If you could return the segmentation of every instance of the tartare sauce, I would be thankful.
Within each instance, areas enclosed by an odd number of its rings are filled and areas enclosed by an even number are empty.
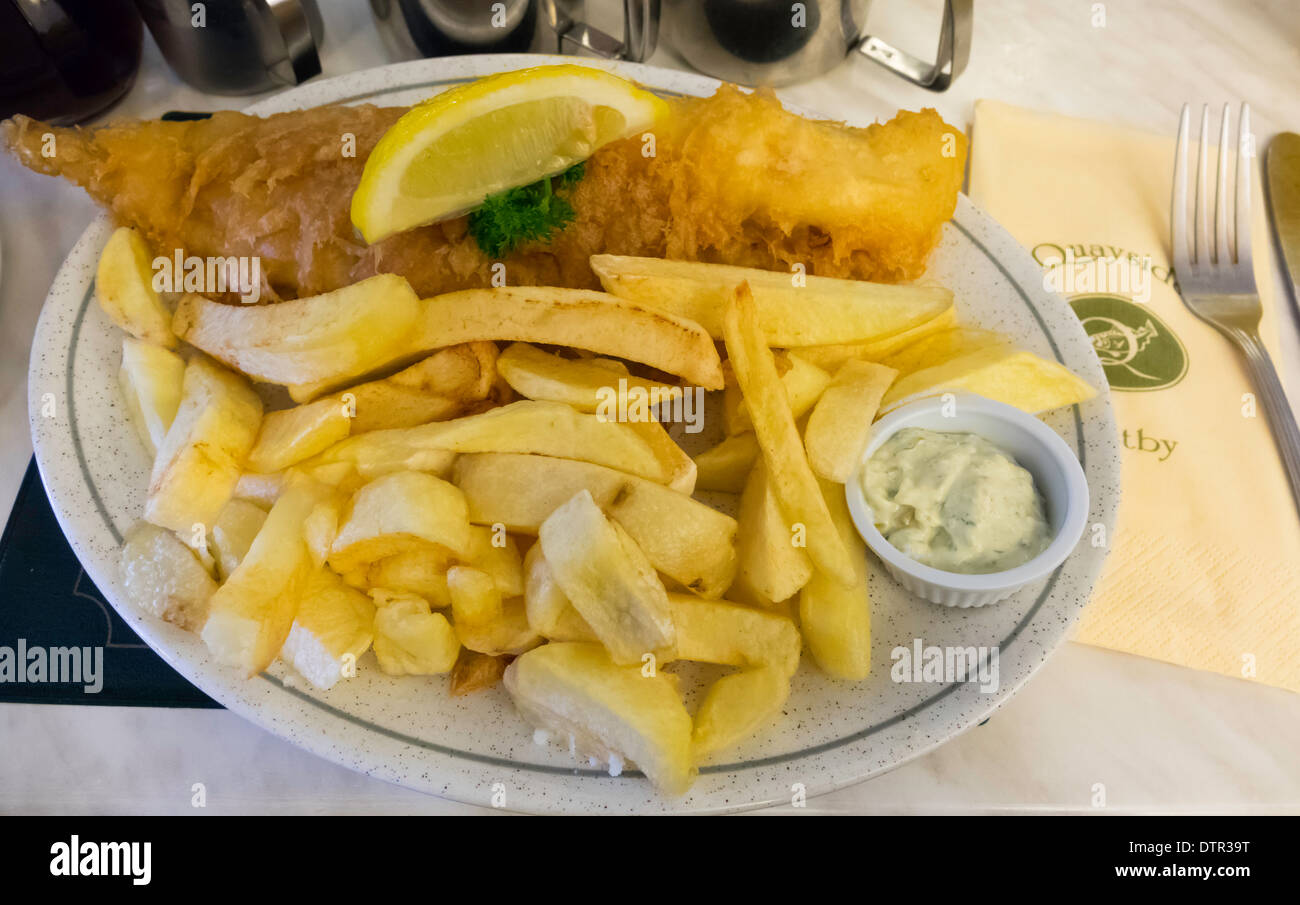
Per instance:
[[[1030,473],[999,447],[976,434],[904,428],[884,442],[864,465],[859,480],[879,531],[895,548],[918,562],[945,571],[971,574],[1003,571],[1025,563],[1043,551],[1052,540],[1044,512],[1044,504]]]

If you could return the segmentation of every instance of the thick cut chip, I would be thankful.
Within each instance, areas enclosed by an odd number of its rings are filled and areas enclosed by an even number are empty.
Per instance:
[[[126,535],[120,557],[120,566],[126,598],[137,609],[190,631],[200,631],[207,618],[210,599],[217,589],[217,585],[192,550],[171,532],[144,521],[137,523]]]
[[[572,605],[560,587],[544,557],[540,543],[534,543],[525,556],[524,563],[526,581],[525,590],[526,614],[530,625],[545,638],[555,641],[597,641],[594,631]]]
[[[616,360],[599,358],[583,359],[564,358],[527,343],[515,342],[502,352],[496,364],[503,379],[524,398],[562,402],[585,412],[595,412],[612,399],[617,400],[620,390],[628,399],[634,394],[643,395],[648,405],[670,402],[684,393],[683,387],[653,381],[631,375],[625,365]]]
[[[687,594],[669,593],[668,600],[677,639],[672,659],[749,668],[769,665],[786,675],[793,675],[798,666],[802,644],[801,636],[792,619],[785,615],[723,600],[704,600]],[[525,559],[528,572],[527,608],[529,623],[542,635],[553,641],[597,641],[595,633],[573,606],[555,581],[548,565],[537,544]]]
[[[350,483],[367,481],[402,471],[419,471],[442,477],[449,475],[457,455],[453,450],[430,447],[412,442],[411,428],[374,431],[345,439],[319,454],[299,464],[298,468],[323,482],[336,486],[345,486]],[[247,488],[251,493],[258,480],[250,473],[241,483],[241,491]]]
[[[462,648],[455,629],[443,614],[432,612],[427,602],[417,596],[406,594],[393,594],[376,590],[371,595],[377,606],[374,624],[374,651],[381,670],[390,675],[436,675],[451,672]]]
[[[237,568],[211,598],[209,615],[202,632],[202,639],[217,661],[240,668],[247,675],[257,674],[269,666],[281,649],[290,631],[311,576],[315,568],[304,538],[303,524],[322,495],[322,488],[312,482],[301,481],[288,488],[272,508],[251,546]]]
[[[244,499],[231,499],[223,509],[209,535],[209,546],[214,557],[218,577],[222,580],[228,579],[246,555],[267,517],[267,511],[254,503]]]
[[[151,457],[155,456],[178,410],[182,398],[185,363],[179,355],[161,346],[126,337],[123,342],[122,361],[119,373],[119,383],[129,416]]]
[[[551,457],[504,454],[461,455],[456,464],[453,480],[467,496],[471,521],[485,525],[501,524],[511,531],[534,535],[548,516],[580,490],[589,490],[596,504],[624,528],[659,571],[701,597],[719,597],[731,583],[736,569],[736,520],[698,501],[664,486],[597,465]]]
[[[264,416],[258,438],[247,458],[247,466],[251,472],[268,473],[281,470],[318,454],[348,437],[351,427],[348,409],[332,400],[326,399],[316,402],[268,413]]]
[[[341,678],[355,676],[357,660],[368,650],[373,640],[375,607],[368,595],[348,586],[331,570],[322,567],[316,569],[309,579],[293,625],[281,651],[281,656],[315,687],[324,690],[332,688]]]
[[[691,745],[692,721],[672,680],[662,670],[646,677],[640,666],[621,666],[614,663],[600,645],[579,643],[549,643],[519,656],[505,671],[504,683],[522,716],[533,726],[557,737],[580,755],[608,765],[612,774],[620,772],[627,760],[636,764],[657,787],[671,794],[684,794],[695,776]]]
[[[774,354],[787,400],[793,416],[797,420],[811,410],[831,381],[831,375],[820,368],[805,361],[797,355],[780,352]],[[749,410],[737,383],[729,383],[724,397],[724,415],[727,433],[733,435],[753,430],[753,425]]]
[[[968,392],[1008,404],[1027,412],[1035,414],[1085,401],[1096,395],[1095,389],[1060,364],[1047,361],[1028,352],[1000,346],[991,346],[907,375],[896,381],[881,401],[882,414],[911,401],[945,392]]]
[[[211,526],[233,494],[247,455],[255,442],[262,417],[262,401],[242,378],[198,356],[185,368],[182,398],[177,413],[160,445],[151,474],[144,518],[172,530],[190,532],[195,524]]]
[[[738,287],[728,307],[724,321],[727,351],[738,382],[750,407],[756,434],[783,514],[791,526],[801,526],[805,532],[808,555],[820,569],[844,583],[852,582],[854,570],[848,553],[835,528],[807,459],[803,444],[779,379],[773,357],[758,329],[753,299],[746,285]]]
[[[636,433],[648,444],[659,461],[666,479],[662,483],[683,494],[688,495],[693,494],[696,484],[697,468],[690,456],[675,442],[661,423],[654,420],[646,421],[634,420],[626,423],[628,427]],[[700,417],[703,417],[701,405]]]
[[[452,605],[448,584],[448,570],[459,562],[488,574],[504,598],[521,597],[525,591],[522,561],[514,538],[487,526],[470,525],[466,550],[463,556],[456,556],[448,550],[428,548],[390,555],[370,564],[365,573],[365,584],[370,587],[408,592],[423,597],[435,608],[444,608]]]
[[[771,667],[786,676],[793,675],[798,666],[802,644],[800,634],[792,619],[775,612],[762,610],[724,600],[708,601],[681,594],[669,594],[670,607],[677,632],[676,659],[748,668]]]
[[[174,329],[184,340],[257,380],[286,385],[331,381],[337,385],[414,356],[421,350],[411,348],[410,340],[420,318],[421,302],[404,278],[391,274],[381,274],[326,294],[258,306],[224,305],[194,294],[183,296],[175,314]]]
[[[234,498],[252,502],[266,509],[270,508],[287,486],[288,476],[286,472],[279,472],[268,474],[245,472],[238,479],[234,493]]]
[[[928,334],[902,348],[881,357],[879,361],[903,375],[934,366],[979,350],[995,346],[1010,347],[1012,343],[1007,336],[993,331],[968,327],[954,327]]]
[[[591,257],[591,265],[607,292],[644,304],[655,306],[700,323],[716,339],[722,339],[724,302],[737,284],[748,281],[754,296],[759,324],[767,346],[790,347],[869,341],[906,331],[953,307],[952,291],[936,286],[883,284],[779,272],[719,264],[603,254]]]
[[[487,573],[468,566],[454,566],[446,573],[455,628],[460,642],[466,649],[493,656],[519,654],[540,644],[543,637],[531,627],[528,621],[523,597],[504,598],[493,577]]]
[[[313,561],[319,566],[326,562],[338,533],[348,497],[339,492],[336,488],[329,488],[314,508],[304,523],[304,537]]]
[[[848,481],[858,465],[870,436],[871,426],[883,396],[898,374],[893,368],[867,362],[850,360],[842,366],[814,408],[805,427],[804,440],[810,466],[820,477],[843,484]]]
[[[452,564],[451,553],[445,551],[429,548],[391,555],[369,564],[365,571],[364,584],[368,587],[408,593],[424,598],[432,608],[439,609],[451,607],[451,600],[447,582],[447,573]]]
[[[95,285],[96,298],[104,311],[114,323],[134,337],[162,347],[171,348],[176,346],[176,337],[173,332],[171,315],[153,287],[152,257],[143,239],[137,231],[128,227],[119,227],[109,238],[98,262]]]
[[[563,403],[524,400],[475,415],[405,429],[406,440],[413,449],[438,448],[460,453],[498,452],[539,454],[592,462],[662,483],[668,483],[673,476],[660,451],[631,424],[603,420],[596,415],[582,413]]]
[[[695,717],[693,735],[694,755],[697,762],[721,750],[728,748],[750,736],[778,716],[789,694],[789,677],[777,669],[766,667],[724,676],[715,681],[701,702]]]
[[[507,340],[573,346],[601,354],[637,362],[710,389],[722,389],[721,363],[710,336],[695,322],[598,292],[547,287],[505,287],[491,290],[465,290],[425,300],[419,344],[432,349],[475,340]]]
[[[804,532],[787,520],[778,501],[765,463],[759,461],[752,470],[741,497],[738,519],[739,527],[737,544],[739,567],[731,595],[743,602],[761,606],[768,606],[791,598],[808,580],[812,573],[812,563],[804,547]]]
[[[530,453],[592,462],[665,484],[693,479],[693,466],[680,460],[686,457],[667,448],[674,445],[658,424],[639,425],[602,420],[598,415],[581,413],[566,404],[524,400],[474,415],[397,430],[373,432],[347,440],[304,463],[303,468],[313,474],[319,467],[346,462],[369,473],[403,463],[442,467],[438,453],[474,453],[487,452]]]
[[[556,510],[539,527],[539,544],[558,585],[618,664],[640,664],[647,653],[660,662],[667,659],[676,641],[666,590],[645,554],[617,523],[608,519],[595,503],[589,490],[581,490]]]
[[[852,523],[841,485],[823,480],[821,487],[838,531],[852,557],[855,570],[854,581],[847,586],[831,576],[816,570],[799,595],[799,616],[803,636],[814,659],[825,672],[838,679],[861,680],[869,674],[871,649],[870,604],[866,566],[866,548]]]
[[[453,346],[436,352],[413,365],[386,378],[358,384],[325,398],[333,400],[350,415],[352,433],[402,428],[458,417],[476,409],[491,395],[496,375],[497,346],[490,342],[476,342]]]
[[[694,460],[697,467],[696,487],[701,490],[741,493],[752,469],[760,454],[757,439],[751,431],[728,437],[717,445],[695,456]]]
[[[482,525],[470,525],[469,539],[464,562],[489,575],[504,598],[521,597],[524,593],[523,563],[516,540],[502,530]]]
[[[834,372],[848,360],[861,360],[878,362],[913,343],[936,332],[941,332],[957,327],[956,308],[949,308],[940,315],[909,330],[876,341],[865,343],[836,344],[799,347],[800,357],[828,371]]]
[[[436,477],[418,472],[397,472],[366,484],[353,496],[329,554],[330,567],[343,574],[364,565],[400,553],[429,550],[448,551],[461,557],[468,553],[470,528],[465,497],[457,487]]]
[[[419,301],[418,325],[378,326],[376,341],[396,344],[385,360],[374,363],[373,370],[407,361],[427,351],[473,341],[513,341],[577,347],[603,355],[637,362],[711,390],[723,388],[720,358],[709,334],[692,321],[599,292],[553,287],[518,286],[453,292]],[[305,401],[343,385],[363,372],[322,362],[317,366],[297,368],[299,379],[284,381],[244,368],[259,379],[289,383],[294,400]],[[276,374],[284,373],[278,358]],[[279,306],[251,310],[269,310]]]

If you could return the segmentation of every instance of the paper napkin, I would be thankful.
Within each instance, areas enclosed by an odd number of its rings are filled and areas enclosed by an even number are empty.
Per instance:
[[[1006,227],[1043,266],[1045,278],[1067,298],[1093,340],[1111,386],[1122,446],[1122,499],[1105,571],[1077,630],[1074,640],[1300,691],[1300,520],[1262,408],[1237,349],[1185,307],[1175,290],[1169,259],[1169,209],[1174,155],[1173,120],[1168,137],[983,101],[975,105],[970,197]],[[1256,276],[1264,304],[1263,339],[1277,362],[1276,328],[1271,298],[1271,250],[1262,201],[1256,191],[1254,242]]]

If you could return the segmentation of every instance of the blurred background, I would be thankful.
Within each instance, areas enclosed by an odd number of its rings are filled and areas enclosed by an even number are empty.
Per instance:
[[[153,79],[159,55],[178,84],[206,95],[260,95],[349,68],[344,61],[367,64],[472,53],[569,53],[637,61],[671,62],[742,84],[792,85],[811,80],[856,58],[852,65],[890,67],[907,79],[940,87],[964,68],[971,42],[973,0],[873,4],[870,0],[633,0],[351,0],[347,3],[289,0],[0,0],[0,118],[20,113],[61,124],[88,121],[104,113],[129,93],[140,70]],[[869,18],[876,26],[884,19],[890,34],[902,34],[901,44],[866,34]]]

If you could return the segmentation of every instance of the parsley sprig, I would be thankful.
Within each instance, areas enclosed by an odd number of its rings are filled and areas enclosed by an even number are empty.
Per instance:
[[[525,242],[549,238],[553,232],[564,228],[576,215],[572,206],[561,191],[566,192],[584,176],[584,163],[580,162],[554,177],[548,177],[529,185],[514,188],[487,198],[483,204],[469,215],[468,223],[469,231],[483,252],[493,258],[500,258]]]

